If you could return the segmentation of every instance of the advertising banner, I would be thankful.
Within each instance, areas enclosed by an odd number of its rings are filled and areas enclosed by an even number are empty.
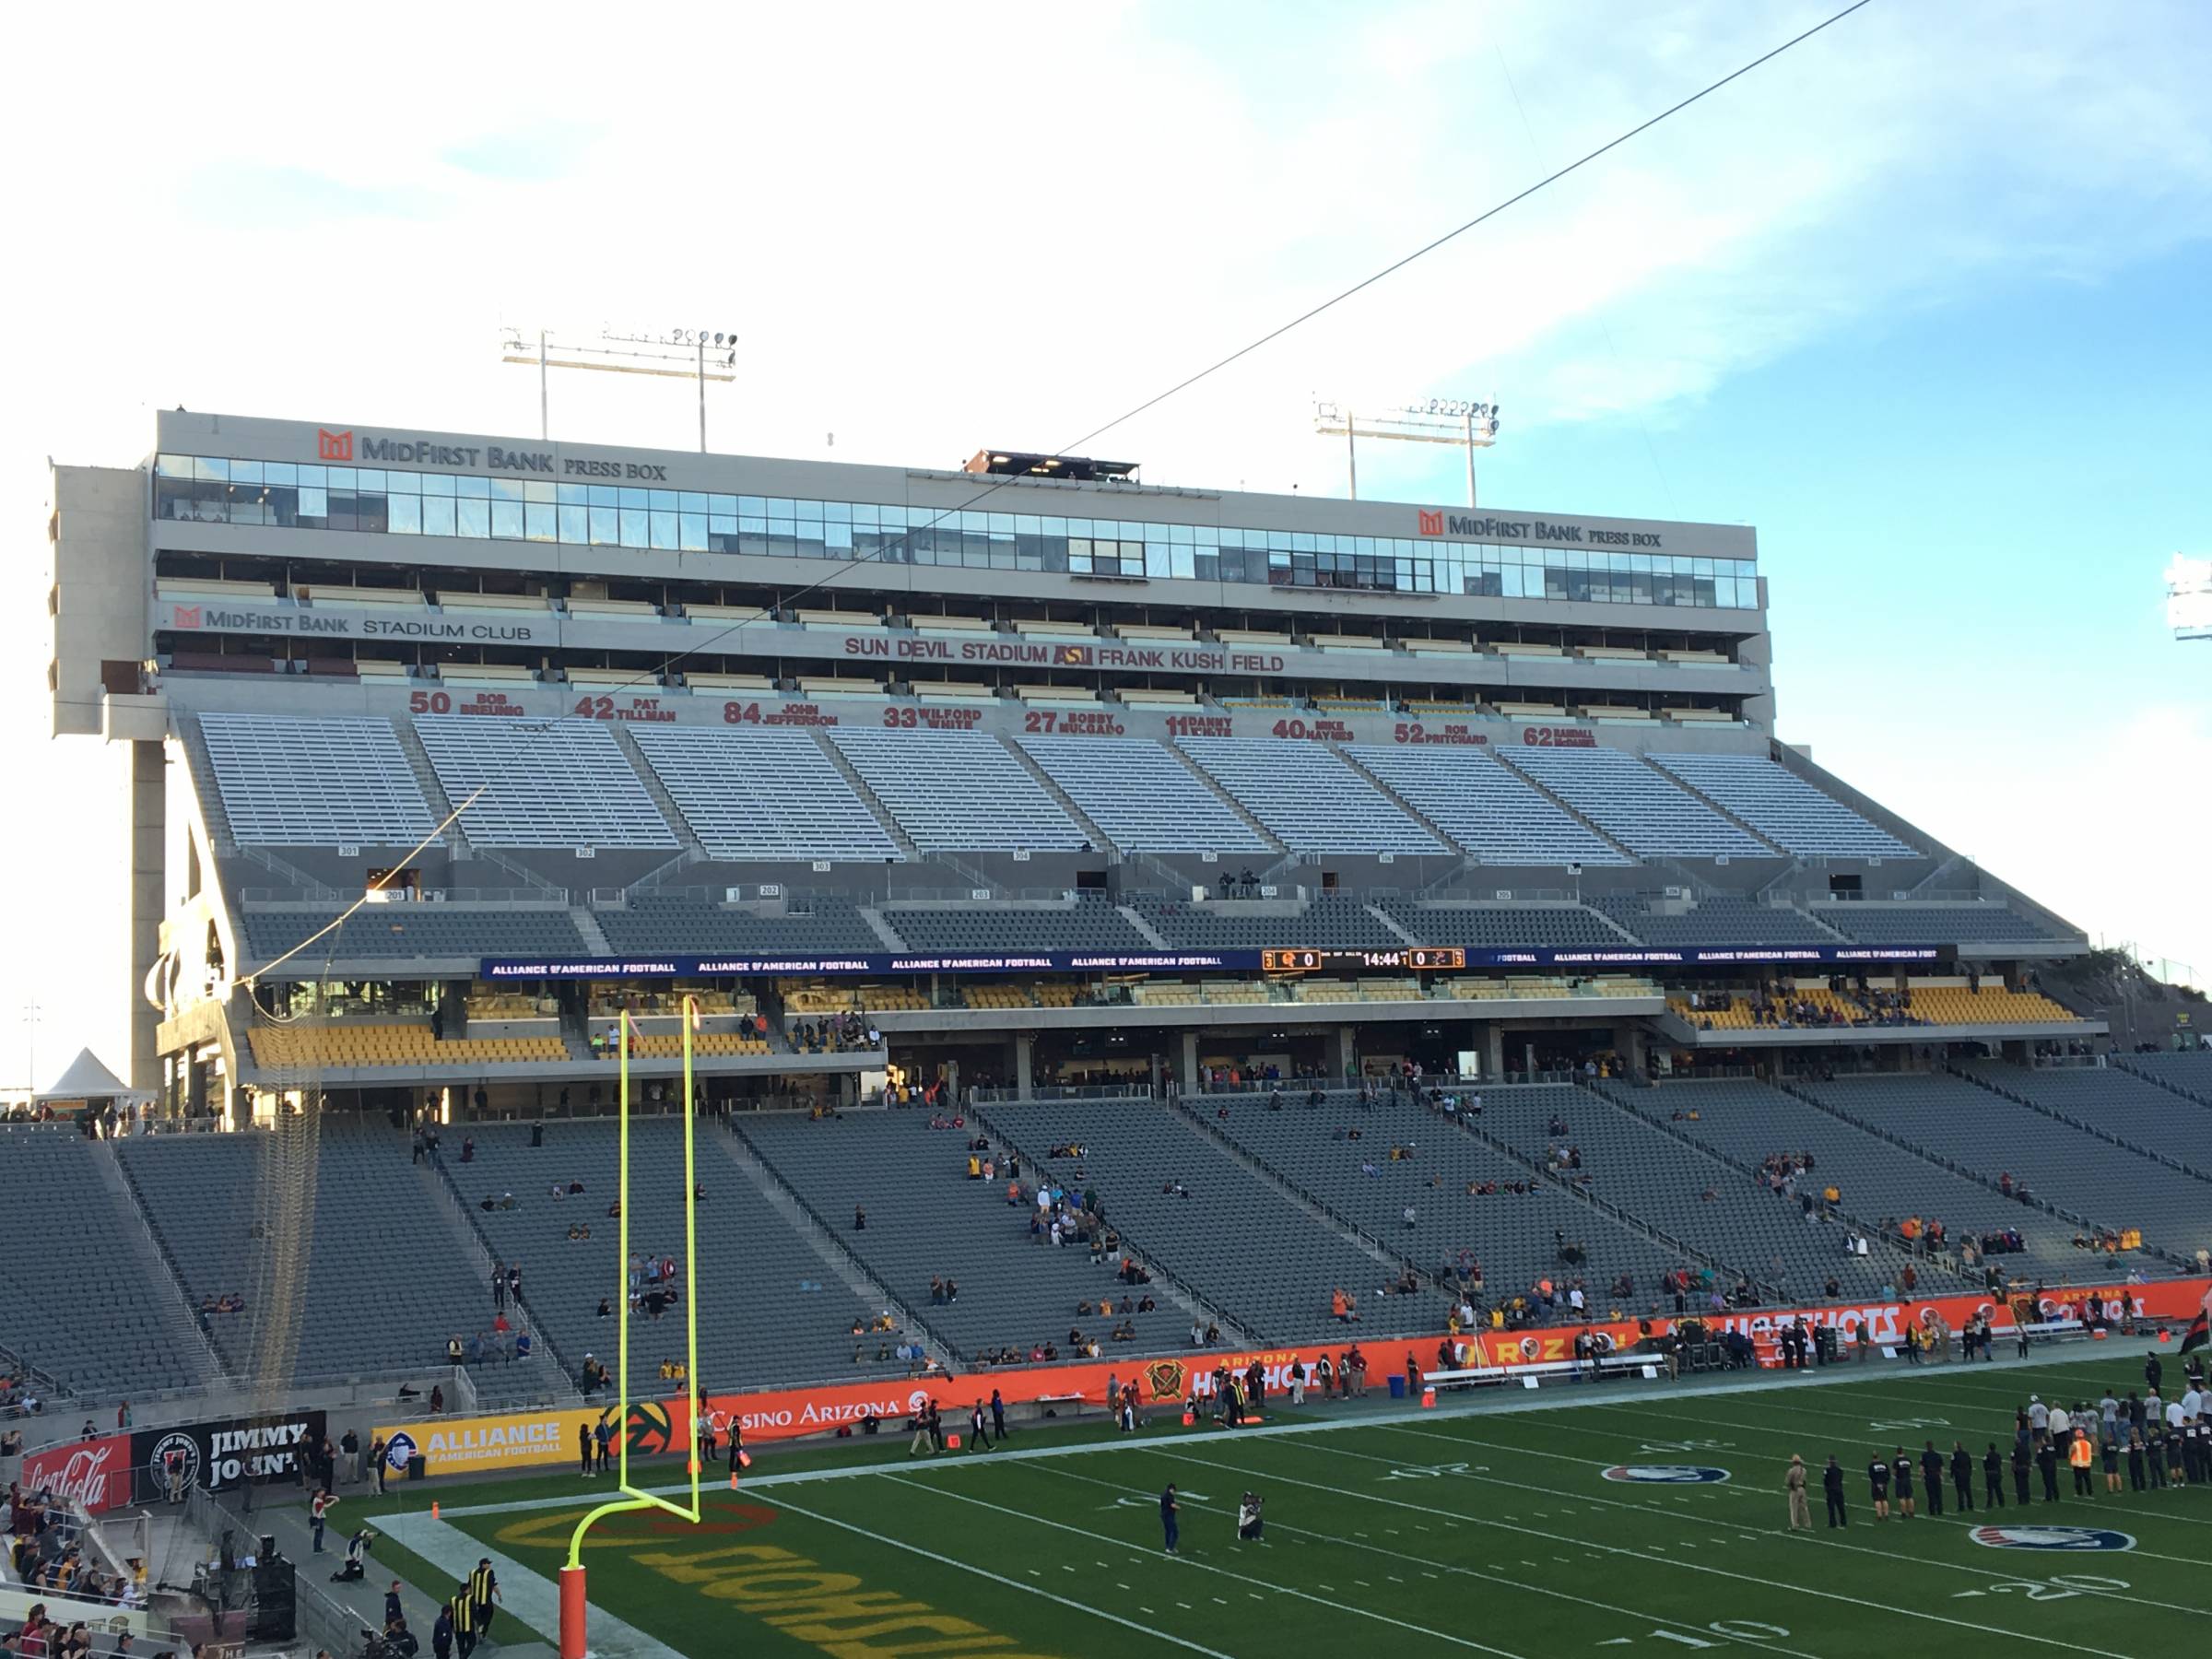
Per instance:
[[[140,1479],[142,1501],[167,1495],[173,1457],[184,1484],[216,1492],[278,1481],[304,1482],[312,1470],[312,1455],[326,1434],[326,1413],[321,1409],[139,1430],[132,1434],[131,1462]]]
[[[375,1437],[384,1441],[387,1479],[404,1478],[413,1456],[424,1455],[429,1475],[480,1474],[528,1469],[581,1461],[580,1431],[593,1431],[614,1416],[612,1402],[602,1407],[532,1410],[460,1418],[433,1418],[375,1429]],[[678,1448],[685,1441],[673,1424],[687,1421],[681,1402],[633,1402],[628,1416],[627,1436],[632,1456],[653,1456]]]
[[[128,1504],[132,1498],[132,1435],[124,1433],[55,1446],[24,1455],[19,1481],[27,1492],[48,1490],[95,1515]]]

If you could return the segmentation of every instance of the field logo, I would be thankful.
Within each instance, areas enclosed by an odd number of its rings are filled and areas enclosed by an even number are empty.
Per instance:
[[[1147,1366],[1144,1374],[1150,1398],[1156,1401],[1181,1399],[1186,1383],[1188,1373],[1182,1361],[1175,1359],[1155,1360]]]
[[[2076,1552],[2121,1551],[2134,1548],[2136,1537],[2119,1531],[2094,1527],[2065,1525],[2017,1525],[1989,1524],[1972,1528],[1969,1534],[1973,1542],[1988,1547]]]
[[[323,462],[352,462],[354,451],[354,434],[350,429],[337,433],[318,428],[317,438],[317,459]]]
[[[1728,1470],[1708,1465],[1616,1465],[1603,1470],[1603,1477],[1610,1481],[1649,1484],[1711,1484],[1725,1482],[1731,1478]]]
[[[405,1474],[417,1452],[417,1443],[411,1435],[404,1431],[393,1433],[387,1443],[384,1454],[384,1461],[389,1470]]]

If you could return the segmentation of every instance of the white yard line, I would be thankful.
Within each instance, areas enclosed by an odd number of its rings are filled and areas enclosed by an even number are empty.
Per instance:
[[[454,1583],[465,1582],[480,1559],[489,1556],[497,1574],[502,1599],[493,1627],[492,1649],[504,1645],[497,1637],[500,1617],[509,1617],[558,1642],[560,1623],[559,1588],[553,1582],[445,1522],[418,1513],[379,1516],[372,1524],[406,1548],[450,1574]],[[591,1653],[599,1659],[684,1659],[679,1652],[594,1605],[590,1612]],[[431,1585],[418,1585],[428,1595],[440,1599]]]
[[[1213,1659],[1236,1659],[1230,1655],[1084,1602],[1008,1578],[972,1564],[781,1499],[777,1506],[889,1547],[903,1551],[1024,1594],[1038,1596],[1084,1615],[1093,1617]]]
[[[1171,1559],[1181,1566],[1219,1575],[1238,1583],[1312,1603],[1502,1659],[1523,1659],[1507,1650],[1401,1619],[1368,1607],[1336,1601],[1267,1580],[1245,1575],[1211,1563],[1179,1555]],[[899,1476],[891,1476],[893,1483],[1013,1517],[1029,1524],[1071,1533],[1095,1543],[1100,1535],[1039,1515]]]

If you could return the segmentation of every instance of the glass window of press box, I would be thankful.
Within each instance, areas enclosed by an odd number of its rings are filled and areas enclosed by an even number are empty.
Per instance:
[[[154,512],[163,520],[684,551],[1274,585],[1721,608],[1757,608],[1755,561],[1674,554],[1334,535],[764,497],[382,469],[163,454],[157,458]]]

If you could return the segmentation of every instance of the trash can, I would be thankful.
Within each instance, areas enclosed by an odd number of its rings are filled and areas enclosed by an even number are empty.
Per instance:
[[[427,1454],[418,1452],[411,1456],[407,1465],[407,1476],[410,1480],[418,1480],[427,1477],[428,1467]]]
[[[1402,1374],[1393,1374],[1388,1377],[1389,1394],[1393,1400],[1404,1400],[1406,1396],[1406,1378]]]

